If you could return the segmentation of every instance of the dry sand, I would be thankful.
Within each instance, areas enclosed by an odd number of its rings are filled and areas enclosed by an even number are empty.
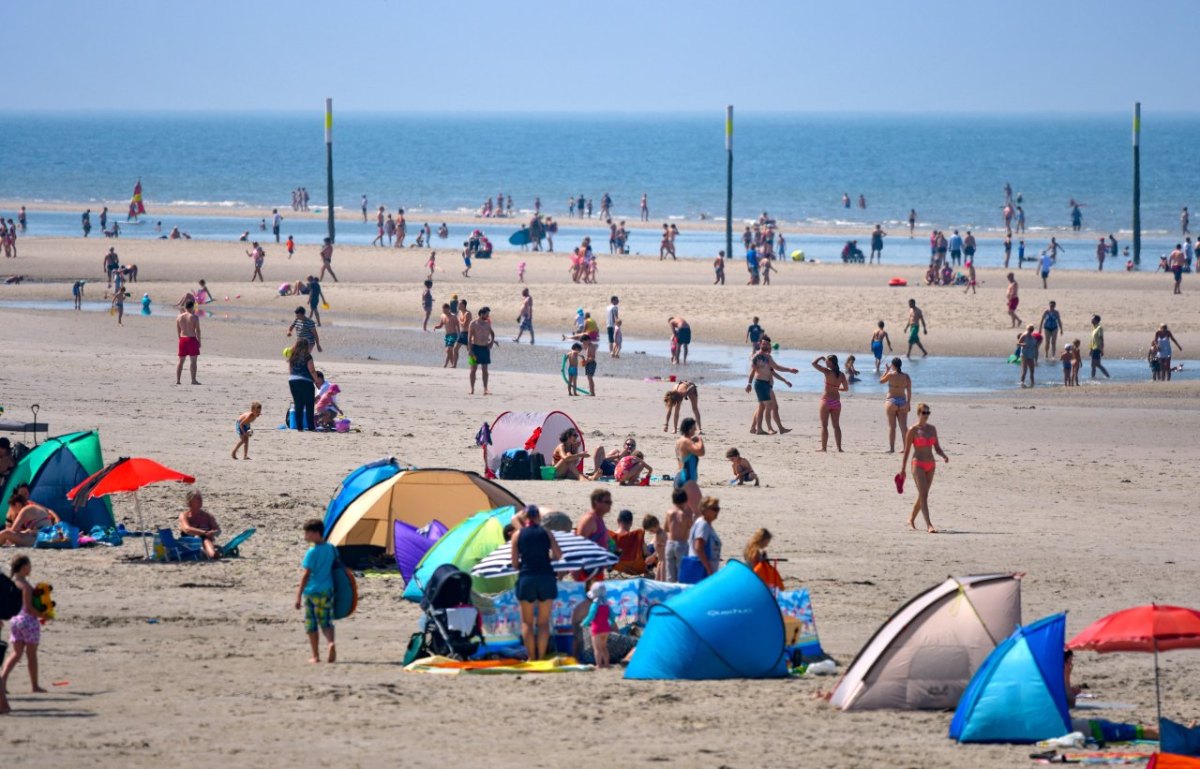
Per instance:
[[[98,427],[108,457],[145,454],[197,476],[209,509],[229,532],[259,527],[240,561],[160,566],[125,561],[142,550],[136,539],[119,549],[34,553],[34,578],[54,583],[59,616],[43,633],[42,676],[50,694],[29,696],[24,666],[10,680],[14,716],[0,719],[0,730],[21,766],[379,766],[694,766],[965,767],[1026,765],[1028,747],[955,745],[946,738],[949,713],[837,713],[810,698],[833,680],[625,683],[617,671],[514,679],[450,678],[406,674],[398,666],[418,615],[392,579],[363,579],[359,614],[339,626],[339,664],[310,667],[295,598],[303,520],[320,514],[341,477],[365,461],[390,454],[419,465],[481,469],[474,431],[502,410],[566,409],[578,420],[590,448],[635,434],[653,466],[674,472],[670,437],[661,431],[661,386],[640,377],[669,372],[665,360],[641,355],[602,367],[601,397],[567,399],[551,351],[498,347],[490,397],[466,396],[466,372],[442,370],[435,336],[386,328],[416,323],[423,253],[339,248],[319,363],[344,389],[342,403],[361,433],[308,436],[274,429],[289,402],[281,351],[294,300],[273,297],[275,285],[318,267],[315,249],[305,248],[291,261],[268,245],[267,286],[247,286],[251,268],[242,244],[118,242],[123,261],[138,263],[143,280],[130,289],[155,297],[155,316],[129,316],[123,329],[108,314],[0,309],[0,394],[11,418],[36,401],[54,433]],[[701,384],[701,403],[711,456],[701,462],[702,490],[723,500],[717,527],[733,557],[756,527],[771,528],[788,583],[810,588],[823,646],[844,665],[902,601],[951,574],[1022,570],[1026,621],[1067,608],[1071,635],[1107,612],[1148,601],[1200,605],[1194,495],[1200,384],[1182,381],[1171,385],[1107,385],[928,400],[951,462],[939,465],[931,503],[940,536],[909,531],[904,523],[913,492],[898,497],[891,482],[900,458],[887,454],[882,402],[850,394],[844,407],[845,454],[816,454],[816,396],[781,392],[781,413],[796,432],[780,438],[746,434],[752,403],[742,391]],[[524,255],[543,336],[564,328],[578,305],[600,311],[609,293],[620,294],[628,336],[664,336],[666,315],[682,311],[703,340],[739,341],[752,313],[790,347],[862,348],[877,316],[899,336],[905,298],[915,296],[929,315],[934,353],[997,355],[1011,346],[998,273],[987,271],[979,296],[923,287],[900,293],[881,285],[894,269],[786,265],[772,288],[711,287],[707,264],[601,258],[601,286],[572,286],[562,256]],[[1200,323],[1200,299],[1172,296],[1162,275],[1093,275],[1063,271],[1052,276],[1054,292],[1024,286],[1028,305],[1054,295],[1073,334],[1092,310],[1103,313],[1113,354],[1136,356],[1158,322],[1169,321],[1187,350]],[[98,276],[107,241],[25,239],[15,267],[31,282],[0,288],[0,299],[68,299],[71,279]],[[1146,655],[1080,656],[1075,672],[1100,699],[1136,705],[1107,716],[1148,721],[1155,715],[1151,661]],[[456,256],[446,254],[435,291],[439,303],[453,292],[496,308],[499,339],[512,334],[517,305],[514,255],[501,255],[461,280]],[[223,299],[205,323],[199,387],[174,386],[174,316],[163,307],[203,276]],[[1177,651],[1164,657],[1164,711],[1183,720],[1200,716],[1200,656]],[[579,515],[592,483],[511,483],[516,495]],[[266,407],[247,462],[231,461],[232,421],[254,399]],[[141,498],[151,523],[166,526],[184,506],[181,487],[151,487]],[[764,477],[765,488],[728,488],[723,451],[737,445]],[[616,507],[662,514],[668,487],[614,488]],[[132,522],[132,505],[120,499],[117,517]]]

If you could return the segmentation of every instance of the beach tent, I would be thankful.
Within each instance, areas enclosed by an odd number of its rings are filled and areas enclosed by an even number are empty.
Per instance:
[[[111,527],[115,525],[110,503],[106,498],[89,500],[78,512],[67,497],[67,492],[104,466],[99,436],[95,431],[73,433],[48,439],[21,459],[11,473],[0,496],[0,502],[6,510],[12,493],[19,484],[29,483],[32,501],[54,511],[62,520],[75,526],[86,533],[96,526]]]
[[[705,580],[651,608],[645,629],[624,675],[628,679],[684,679],[697,680],[782,677],[787,675],[784,626],[780,609],[772,593],[750,568],[735,559]]]
[[[1068,734],[1072,731],[1064,677],[1064,652],[1066,615],[1061,613],[1044,618],[1025,627],[1019,627],[987,657],[964,691],[950,726],[949,736],[961,742],[1031,743]]]
[[[830,698],[831,704],[843,710],[894,709],[953,709],[976,670],[998,643],[1011,634],[1020,622],[1020,580],[1014,573],[952,577],[909,600],[874,634],[847,669]]]
[[[453,564],[461,570],[469,573],[476,564],[504,542],[503,529],[512,519],[517,509],[511,505],[477,513],[454,526],[427,551],[415,568],[413,579],[408,581],[402,597],[418,602],[435,569],[445,564]],[[473,578],[472,590],[481,593],[497,593],[515,586],[515,576],[490,579]]]
[[[394,527],[394,549],[397,566],[405,583],[411,579],[416,566],[425,554],[449,529],[437,519],[426,526],[418,528],[402,520],[396,520]]]
[[[561,411],[539,412],[516,412],[508,411],[499,415],[490,426],[491,443],[483,445],[485,472],[489,478],[498,477],[502,458],[505,452],[511,449],[527,450],[531,453],[541,453],[548,463],[558,443],[561,433],[571,427],[579,432],[579,427],[571,417]],[[580,430],[581,440],[580,452],[584,451],[582,434]]]
[[[472,472],[449,469],[418,469],[401,467],[393,457],[364,465],[347,476],[332,497],[324,517],[326,539],[338,548],[349,562],[368,555],[394,555],[394,528],[396,520],[402,520],[417,528],[425,527],[436,520],[450,528],[476,512],[508,505],[523,506],[521,501],[501,486]]]

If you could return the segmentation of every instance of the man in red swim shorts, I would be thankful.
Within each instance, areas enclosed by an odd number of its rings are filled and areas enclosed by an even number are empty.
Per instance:
[[[181,384],[182,371],[185,359],[190,357],[190,364],[191,384],[200,385],[196,378],[197,368],[197,358],[200,354],[201,342],[201,333],[199,317],[194,312],[195,301],[190,300],[185,303],[185,308],[177,318],[176,323],[178,343],[177,384]]]
[[[1016,310],[1019,304],[1018,285],[1013,273],[1009,272],[1007,275],[1008,287],[1006,293],[1006,305],[1013,328],[1020,326],[1023,322],[1020,317],[1016,314]]]

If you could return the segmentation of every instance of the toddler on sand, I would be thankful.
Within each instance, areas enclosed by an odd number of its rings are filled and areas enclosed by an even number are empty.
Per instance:
[[[732,485],[743,485],[753,482],[754,486],[759,486],[759,479],[748,460],[741,456],[738,448],[731,448],[726,452],[726,457],[731,463],[732,469],[734,476],[729,482]]]
[[[524,283],[526,264],[525,260],[518,263],[517,267],[518,283]]]
[[[233,459],[237,459],[237,452],[240,447],[243,451],[243,459],[248,460],[248,447],[252,432],[250,426],[261,414],[262,408],[261,403],[256,401],[251,404],[249,411],[242,414],[236,419],[235,428],[238,440],[231,454]]]
[[[324,524],[320,519],[312,519],[303,524],[304,538],[310,545],[302,561],[303,575],[299,585],[295,605],[296,610],[305,609],[305,627],[311,650],[310,663],[320,663],[318,629],[328,643],[327,658],[329,663],[336,662],[335,632],[333,621],[334,604],[332,571],[337,560],[336,549],[323,538]]]
[[[606,668],[611,666],[608,650],[608,636],[611,631],[610,619],[611,615],[611,609],[607,601],[606,588],[603,582],[596,582],[588,591],[587,595],[592,601],[591,608],[581,624],[585,627],[590,627],[591,631],[595,660],[597,668]]]

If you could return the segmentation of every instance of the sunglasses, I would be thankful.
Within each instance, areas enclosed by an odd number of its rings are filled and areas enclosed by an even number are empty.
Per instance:
[[[931,414],[931,410],[924,410],[917,412],[921,415],[925,415],[927,416]]]

